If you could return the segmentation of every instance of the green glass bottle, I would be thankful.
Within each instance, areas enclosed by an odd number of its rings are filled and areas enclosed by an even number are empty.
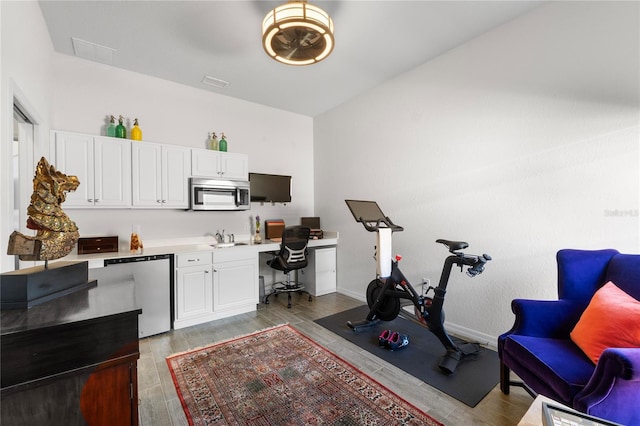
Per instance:
[[[109,124],[106,132],[107,136],[114,137],[116,136],[116,130],[115,117],[112,115],[111,115]]]
[[[227,150],[227,141],[225,136],[224,133],[221,133],[221,137],[219,143],[219,151],[226,152]]]
[[[124,125],[123,124],[124,117],[120,115],[119,118],[119,123],[116,127],[116,132],[115,136],[118,138],[126,138],[126,129]]]

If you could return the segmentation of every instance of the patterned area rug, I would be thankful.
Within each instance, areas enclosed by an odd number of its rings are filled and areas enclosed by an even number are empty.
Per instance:
[[[374,425],[442,425],[377,382],[288,325],[282,325],[184,353],[168,356],[167,362],[186,415],[191,425]]]

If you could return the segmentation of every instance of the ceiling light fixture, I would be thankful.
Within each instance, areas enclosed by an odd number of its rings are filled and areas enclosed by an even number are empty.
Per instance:
[[[263,21],[262,30],[263,47],[268,55],[279,62],[289,65],[309,65],[322,61],[331,53],[334,47],[333,22],[330,16],[323,10],[318,7],[308,4],[306,0],[290,0],[289,3],[277,7],[268,13]]]

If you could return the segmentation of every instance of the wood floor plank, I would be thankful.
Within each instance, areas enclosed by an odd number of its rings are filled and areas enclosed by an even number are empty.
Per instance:
[[[139,407],[140,426],[171,426],[173,425],[168,412],[165,398],[161,388],[158,384],[157,386],[144,389],[139,389]]]
[[[172,426],[188,426],[188,422],[180,401],[178,398],[174,398],[167,401],[167,405],[170,417],[172,421]]]

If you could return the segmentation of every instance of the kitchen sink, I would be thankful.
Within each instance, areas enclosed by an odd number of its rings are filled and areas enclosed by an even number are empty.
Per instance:
[[[245,242],[231,242],[229,243],[224,243],[212,244],[211,246],[215,248],[225,248],[237,246],[244,246],[249,244]]]

